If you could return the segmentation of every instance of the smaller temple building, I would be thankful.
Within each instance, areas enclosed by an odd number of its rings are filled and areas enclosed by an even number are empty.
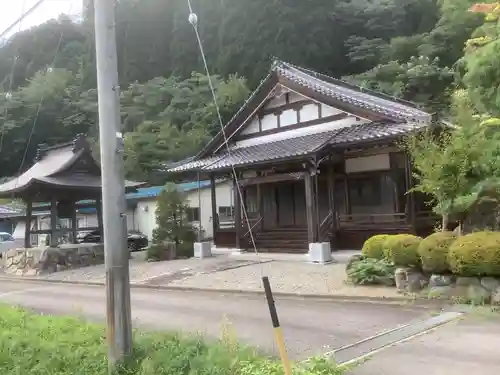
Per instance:
[[[31,248],[31,234],[48,234],[50,247],[56,247],[63,236],[68,236],[71,243],[76,243],[78,230],[77,223],[77,209],[85,208],[81,205],[77,206],[76,202],[84,200],[93,202],[85,206],[96,207],[98,219],[98,226],[94,228],[84,228],[84,230],[100,230],[103,234],[102,208],[101,201],[102,191],[100,166],[92,156],[90,145],[84,135],[79,135],[71,142],[52,146],[40,145],[38,149],[34,165],[19,176],[5,183],[0,186],[0,198],[20,199],[24,201],[26,208],[26,223],[32,223],[33,212],[37,209],[36,203],[50,203],[50,229],[35,229],[30,225],[26,225],[24,240],[24,248]],[[126,192],[135,191],[141,183],[126,181]],[[66,229],[57,224],[61,218],[70,219],[71,225]],[[46,206],[44,205],[38,209],[46,210]]]

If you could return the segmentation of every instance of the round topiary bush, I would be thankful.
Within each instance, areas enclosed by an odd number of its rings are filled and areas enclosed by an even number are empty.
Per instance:
[[[420,258],[417,251],[419,245],[422,240],[421,238],[410,234],[400,234],[398,235],[394,235],[389,237],[385,240],[383,245],[385,258],[397,266],[408,267],[420,266]]]
[[[363,245],[362,250],[362,255],[366,258],[379,259],[383,259],[384,257],[383,245],[385,241],[391,235],[383,234],[375,235],[366,240]]]
[[[431,273],[445,273],[449,272],[448,257],[449,248],[456,239],[456,235],[452,232],[435,232],[421,241],[418,247],[418,253],[420,257],[423,271]]]
[[[454,241],[450,247],[448,255],[448,262],[451,270],[454,274],[462,276],[491,276],[496,277],[500,276],[500,232],[492,232],[486,231],[484,232],[478,232],[459,237]]]

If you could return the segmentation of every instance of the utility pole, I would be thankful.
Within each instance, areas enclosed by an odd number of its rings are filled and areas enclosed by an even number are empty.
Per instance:
[[[124,174],[123,169],[123,141],[122,128],[119,109],[119,91],[114,8],[115,0],[94,0],[95,20],[95,33],[98,97],[100,148],[102,175],[102,194],[106,280],[107,314],[107,336],[109,348],[109,358],[110,370],[114,369],[116,364],[123,361],[132,351],[132,338],[130,296],[129,265],[129,257],[126,238],[126,220]]]

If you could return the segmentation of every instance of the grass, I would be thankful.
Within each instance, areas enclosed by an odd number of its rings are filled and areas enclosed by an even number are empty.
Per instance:
[[[34,314],[18,308],[0,306],[0,375],[106,375],[108,371],[106,353],[105,332],[103,326],[89,323],[77,318],[65,318]],[[221,339],[217,342],[206,342],[200,337],[190,337],[169,333],[148,333],[134,332],[134,353],[126,365],[118,372],[123,375],[283,375],[282,366],[278,361],[260,356],[254,350],[240,347],[234,340]],[[325,359],[316,358],[301,366],[294,364],[294,375],[342,375],[346,370]]]

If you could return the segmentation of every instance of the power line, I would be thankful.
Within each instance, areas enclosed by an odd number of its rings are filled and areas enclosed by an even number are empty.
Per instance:
[[[9,84],[8,89],[6,93],[6,99],[10,101],[8,95],[11,95],[11,91],[13,86],[14,75],[17,62],[19,58],[18,53],[15,54],[9,77]],[[4,112],[4,121],[2,125],[0,137],[0,153],[2,152],[4,136],[7,119],[8,111],[8,105],[6,105]],[[22,23],[23,15],[25,14],[25,10],[26,0],[23,0],[21,11],[21,20],[19,23],[18,33],[22,27]],[[19,45],[17,51],[19,53]]]
[[[0,35],[0,40],[12,30],[17,24],[21,22],[29,15],[39,7],[45,0],[38,0],[32,7],[25,12],[14,22],[3,31]]]

